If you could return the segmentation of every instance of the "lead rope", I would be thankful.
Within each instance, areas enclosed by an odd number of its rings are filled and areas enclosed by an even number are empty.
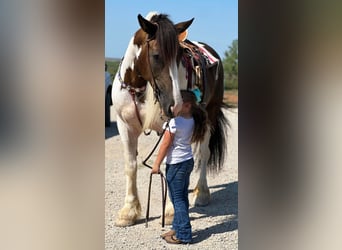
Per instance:
[[[165,210],[167,194],[167,181],[165,177],[161,171],[159,171],[159,173],[161,177],[162,197],[162,225],[163,229],[165,225]],[[151,166],[147,164],[148,159],[150,158],[156,149],[160,142],[166,130],[169,125],[169,121],[167,121],[166,125],[161,134],[157,142],[154,147],[150,153],[142,163],[143,163],[143,165],[151,169],[153,168]],[[150,196],[151,190],[152,178],[153,174],[151,172],[150,177],[148,191],[148,197],[146,214],[145,225],[146,229],[148,227],[148,223],[150,206]]]
[[[165,210],[167,194],[167,181],[165,177],[161,171],[159,171],[159,173],[161,177],[162,199],[162,226],[164,229],[165,223]],[[157,85],[156,82],[151,65],[150,59],[150,55],[149,50],[150,50],[150,46],[149,42],[151,39],[147,40],[148,61],[150,69],[152,79],[153,91],[154,89],[155,102],[157,102],[159,98],[160,90]],[[169,120],[168,120],[157,142],[154,147],[150,153],[142,163],[147,167],[151,169],[153,168],[146,163],[147,161],[152,155],[159,144],[166,130],[169,125]],[[146,221],[145,225],[146,229],[148,227],[148,223],[150,206],[150,198],[152,179],[153,174],[151,172],[150,176],[148,192],[148,197],[146,215]]]

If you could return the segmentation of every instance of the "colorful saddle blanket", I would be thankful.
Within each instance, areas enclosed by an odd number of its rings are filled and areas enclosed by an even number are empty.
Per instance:
[[[202,103],[205,95],[205,91],[207,83],[207,79],[206,75],[207,73],[207,69],[211,68],[216,67],[216,80],[217,78],[219,59],[213,55],[205,48],[203,44],[185,39],[185,40],[180,42],[181,47],[183,48],[185,53],[183,54],[182,61],[183,66],[186,68],[187,74],[187,89],[192,90],[195,94],[199,102]],[[193,81],[193,74],[196,77]]]

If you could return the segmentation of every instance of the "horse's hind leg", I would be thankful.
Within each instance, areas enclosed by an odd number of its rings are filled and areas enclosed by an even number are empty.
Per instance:
[[[137,145],[139,133],[129,132],[128,129],[122,121],[118,118],[117,122],[120,135],[123,144],[124,152],[125,164],[126,186],[125,204],[118,214],[115,225],[118,226],[126,226],[133,225],[141,213],[141,207],[138,196],[136,179],[137,175]]]
[[[207,182],[207,164],[210,156],[209,145],[210,132],[207,132],[205,138],[201,143],[199,147],[196,147],[195,156],[195,162],[200,168],[200,176],[196,186],[193,192],[193,204],[199,206],[204,206],[208,204],[210,200],[210,193]]]
[[[167,198],[165,210],[165,224],[167,225],[171,225],[173,221],[174,215],[174,208],[172,203],[169,198],[169,195]]]

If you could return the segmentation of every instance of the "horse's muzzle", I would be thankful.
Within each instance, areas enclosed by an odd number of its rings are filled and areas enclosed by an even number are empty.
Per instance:
[[[177,105],[175,106],[170,106],[170,112],[172,116],[172,117],[176,117],[179,113],[181,111],[182,105]]]
[[[173,111],[173,106],[169,106],[168,111],[168,115],[167,116],[171,118],[175,117],[174,116]]]

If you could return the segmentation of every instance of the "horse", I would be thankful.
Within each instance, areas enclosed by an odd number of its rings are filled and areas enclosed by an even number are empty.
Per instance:
[[[208,115],[208,131],[203,142],[193,146],[195,164],[200,170],[200,176],[194,191],[194,204],[201,206],[207,205],[210,200],[210,194],[206,178],[207,171],[219,171],[224,162],[226,147],[226,134],[225,129],[228,122],[223,113],[222,109],[227,108],[223,101],[224,88],[223,79],[223,68],[220,57],[214,49],[205,43],[190,42],[186,37],[188,27],[192,24],[194,18],[175,24],[170,20],[168,15],[151,12],[144,18],[141,14],[137,16],[140,27],[129,42],[127,49],[121,61],[113,83],[112,98],[117,117],[117,125],[123,147],[125,164],[126,186],[126,194],[123,206],[118,213],[115,225],[120,227],[134,225],[141,213],[141,207],[139,199],[136,180],[137,172],[137,148],[139,136],[144,132],[150,130],[161,132],[163,124],[177,112],[182,105],[180,90],[185,89],[196,91],[199,103],[204,107]],[[166,221],[169,225],[172,221],[173,209],[168,207],[166,211]],[[208,63],[210,56],[212,61]]]

